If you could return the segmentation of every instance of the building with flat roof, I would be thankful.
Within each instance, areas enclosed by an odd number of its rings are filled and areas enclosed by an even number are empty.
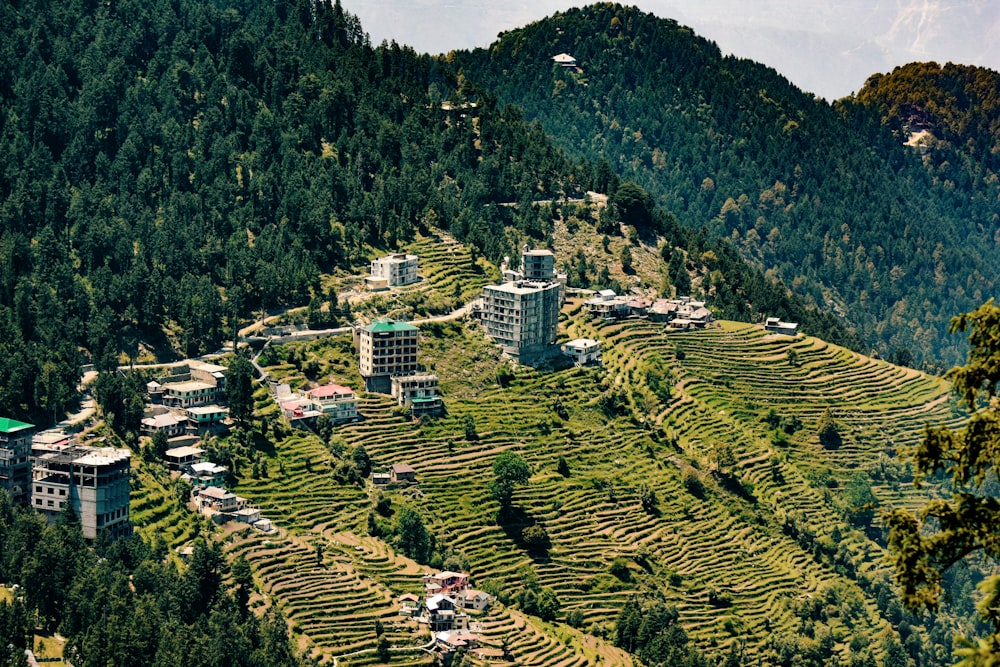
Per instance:
[[[115,538],[129,535],[133,532],[130,517],[130,450],[107,447],[102,448],[71,444],[64,446],[35,445],[32,450],[31,507],[53,520],[70,503],[80,519],[83,536],[92,540],[104,532]]]
[[[370,271],[373,278],[385,280],[388,287],[407,285],[418,281],[418,256],[404,253],[394,253],[372,261]]]
[[[439,379],[436,374],[428,373],[417,373],[411,375],[391,377],[391,394],[400,406],[410,406],[412,416],[418,416],[437,413],[442,409],[442,402],[439,393]]]
[[[562,286],[557,282],[520,280],[499,285],[489,285],[484,288],[481,321],[487,333],[503,351],[520,362],[528,364],[547,356],[556,339]]]
[[[561,346],[563,354],[573,360],[575,365],[581,366],[591,364],[601,364],[601,349],[600,342],[592,339],[581,338],[569,341]]]
[[[793,336],[797,336],[799,323],[785,322],[776,317],[768,317],[765,322],[765,330],[784,335]]]
[[[33,434],[35,429],[34,425],[7,418],[0,418],[0,488],[6,489],[15,504],[27,504],[30,496],[29,484],[31,480],[30,461]]]
[[[192,446],[181,446],[169,449],[165,452],[164,457],[168,467],[172,470],[180,470],[187,465],[201,462],[204,450],[200,448]]]
[[[418,370],[417,355],[418,329],[413,325],[388,319],[376,319],[370,325],[355,330],[357,338],[356,343],[359,350],[359,369],[367,391],[389,394],[391,390],[391,376],[414,374]]]
[[[555,255],[551,250],[545,249],[529,249],[526,245],[522,253],[522,260],[521,273],[524,280],[541,281],[551,281],[556,279],[555,266]]]

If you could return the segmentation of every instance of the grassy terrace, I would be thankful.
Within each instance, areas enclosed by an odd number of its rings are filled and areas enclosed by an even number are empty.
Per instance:
[[[389,492],[393,504],[415,507],[440,543],[468,558],[476,584],[491,583],[516,592],[526,567],[557,594],[564,612],[580,611],[583,633],[560,623],[545,623],[499,604],[478,620],[486,644],[508,643],[522,665],[629,665],[629,657],[610,646],[614,620],[623,603],[633,594],[655,592],[677,606],[687,632],[701,647],[716,656],[738,637],[752,658],[774,634],[799,630],[794,603],[837,587],[864,601],[856,618],[829,620],[840,647],[849,643],[854,631],[870,636],[882,627],[870,589],[862,584],[885,569],[881,548],[845,522],[843,486],[857,470],[868,471],[917,442],[925,424],[959,421],[942,381],[855,354],[812,338],[773,336],[754,326],[728,322],[704,331],[666,333],[663,325],[639,320],[613,323],[592,322],[572,301],[565,309],[562,329],[568,337],[590,336],[604,343],[605,368],[542,371],[519,367],[506,387],[497,382],[509,368],[475,325],[457,322],[423,327],[420,362],[440,375],[448,415],[419,424],[401,417],[388,396],[362,395],[360,422],[338,427],[334,437],[346,447],[364,445],[377,468],[401,462],[416,468],[420,491]],[[335,480],[336,454],[314,434],[298,430],[276,441],[265,479],[243,478],[236,492],[255,501],[280,529],[275,536],[240,531],[227,541],[228,552],[245,554],[267,599],[282,606],[301,647],[326,663],[373,665],[373,654],[346,655],[374,646],[376,618],[384,624],[393,647],[417,646],[427,641],[409,621],[396,615],[395,596],[419,589],[419,575],[430,568],[399,555],[390,544],[366,535],[366,518],[372,504],[367,489]],[[350,381],[354,371],[344,365],[348,342],[294,345],[300,364],[282,363],[268,370],[296,385],[330,379]],[[533,468],[531,482],[515,492],[516,519],[499,526],[488,489],[494,457],[502,450],[517,450]],[[179,541],[193,533],[193,521],[176,521],[154,501],[170,492],[144,483],[134,502],[138,514]],[[920,499],[905,481],[875,476],[873,487],[883,505],[916,504]],[[519,535],[525,524],[543,523],[552,541],[547,554],[528,554]],[[826,409],[836,420],[843,442],[833,450],[820,445],[815,422]],[[802,427],[784,437],[763,420],[771,410],[780,418],[797,418]],[[647,513],[639,499],[642,485],[656,492],[658,508]],[[427,664],[426,654],[394,653],[393,664]],[[602,409],[602,394],[616,394],[622,410],[611,416]],[[620,556],[628,565],[628,574],[611,575],[611,562]],[[431,247],[420,246],[421,268],[433,266]],[[444,268],[426,281],[448,291]],[[655,374],[668,379],[669,394],[651,384]],[[312,379],[302,375],[302,360],[315,361]],[[568,477],[555,471],[560,455],[569,463]],[[260,393],[259,412],[276,411]],[[719,448],[728,448],[733,460],[719,463]],[[467,438],[466,423],[471,417],[476,437]]]

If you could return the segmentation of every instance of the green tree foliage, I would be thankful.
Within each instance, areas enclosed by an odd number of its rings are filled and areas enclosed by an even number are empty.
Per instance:
[[[421,515],[416,511],[408,507],[402,507],[397,512],[395,529],[397,546],[407,556],[421,563],[428,563],[433,552],[435,543],[434,538],[424,525]]]
[[[255,371],[249,359],[244,354],[240,353],[235,355],[226,372],[226,400],[232,416],[239,424],[246,425],[252,417],[254,404],[253,395],[253,380]]]
[[[843,443],[837,426],[829,409],[827,409],[821,414],[816,427],[820,443],[827,449],[834,449],[838,447]]]
[[[23,602],[15,598],[13,605],[0,604],[0,665],[19,665],[4,654],[10,642],[23,654],[27,631],[34,629],[35,619],[66,637],[65,657],[77,666],[96,667],[113,664],[128,667],[163,664],[228,665],[235,667],[294,667],[300,664],[289,642],[286,623],[273,607],[262,620],[245,609],[253,577],[240,557],[232,565],[233,590],[224,585],[222,575],[225,565],[218,545],[197,541],[190,565],[181,569],[165,558],[166,552],[136,536],[90,546],[84,542],[77,519],[69,512],[51,525],[31,510],[10,507],[7,493],[0,490],[0,580],[21,584],[25,593]]]
[[[854,525],[863,529],[869,528],[879,506],[879,502],[872,490],[870,480],[867,474],[858,470],[849,480],[845,486],[844,490],[848,520]]]
[[[144,391],[141,377],[136,374],[123,374],[116,371],[99,373],[94,385],[94,396],[101,409],[106,422],[121,437],[134,440],[138,435],[144,408]]]
[[[951,324],[952,333],[970,330],[968,364],[954,368],[947,374],[961,402],[971,415],[963,430],[956,431],[943,426],[929,427],[915,454],[916,483],[923,477],[942,472],[949,477],[953,489],[951,498],[931,500],[916,516],[904,509],[895,509],[885,517],[890,530],[889,544],[903,598],[909,607],[936,609],[942,592],[942,573],[977,550],[995,562],[1000,560],[1000,505],[996,491],[996,480],[1000,466],[1000,309],[990,300],[975,310],[955,317]],[[990,631],[976,642],[960,636],[956,653],[964,666],[996,664],[1000,657],[1000,576],[993,575],[979,584],[980,600],[976,607]]]
[[[493,497],[500,505],[501,513],[509,511],[513,495],[516,487],[527,483],[531,474],[528,465],[521,456],[514,452],[506,451],[498,455],[494,461],[493,466],[494,479],[490,484],[490,490]]]
[[[543,587],[537,597],[537,615],[543,620],[548,621],[552,621],[556,619],[561,608],[561,604],[556,594],[551,588]]]
[[[680,624],[677,609],[658,600],[641,601],[633,598],[626,603],[615,622],[614,637],[616,645],[631,653],[635,654],[647,665],[654,667],[664,667],[675,665],[695,667],[706,664],[695,648],[690,645],[688,637]]]
[[[475,117],[446,113],[428,91],[452,88],[456,77],[449,65],[393,43],[372,48],[356,19],[328,0],[296,0],[292,3],[167,1],[105,5],[58,0],[53,3],[29,1],[2,15],[0,117],[5,118],[0,143],[5,158],[0,181],[0,412],[56,418],[74,397],[79,365],[88,355],[103,372],[136,355],[142,340],[187,355],[209,351],[237,331],[240,318],[253,310],[304,304],[318,291],[320,273],[363,263],[365,243],[383,247],[407,240],[429,219],[493,259],[512,252],[504,227],[520,224],[515,212],[499,203],[583,193],[570,177],[574,169],[538,128],[470,86],[456,93],[477,102]],[[318,299],[311,317],[334,316],[336,302]]]

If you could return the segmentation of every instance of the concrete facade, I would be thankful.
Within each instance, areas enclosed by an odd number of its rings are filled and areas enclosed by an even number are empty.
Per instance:
[[[389,287],[409,285],[418,281],[418,256],[402,253],[394,253],[373,261],[370,270],[372,277],[384,279]]]
[[[365,382],[367,391],[389,394],[391,390],[391,376],[408,375],[418,372],[417,353],[418,329],[413,325],[388,319],[376,319],[372,324],[356,330],[359,353],[359,371]]]
[[[347,387],[334,384],[327,384],[308,390],[305,395],[309,401],[313,411],[327,416],[335,422],[346,422],[356,420],[358,416],[356,392]]]
[[[78,445],[55,447],[36,445],[32,451],[31,507],[52,520],[62,512],[67,502],[71,503],[80,520],[83,536],[88,539],[96,539],[99,533],[109,533],[114,538],[130,535],[133,531],[130,516],[130,451],[126,449],[100,448]]]
[[[596,340],[582,338],[569,341],[561,346],[563,354],[572,359],[576,365],[601,364],[601,349],[600,342]]]
[[[442,404],[439,392],[439,379],[436,374],[426,373],[419,373],[405,376],[396,376],[391,378],[391,394],[400,406],[411,406],[411,413],[415,416],[437,412],[441,409]]]
[[[484,290],[481,318],[487,333],[503,351],[523,363],[530,363],[548,353],[548,349],[556,340],[562,286],[556,282],[523,280],[499,285],[487,285]]]
[[[30,496],[29,484],[31,479],[30,462],[34,425],[7,418],[0,418],[0,487],[7,490],[15,504],[27,504]]]

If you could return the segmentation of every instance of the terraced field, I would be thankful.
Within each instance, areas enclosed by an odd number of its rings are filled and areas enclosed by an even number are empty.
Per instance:
[[[836,589],[862,601],[854,617],[829,619],[838,651],[846,651],[853,636],[873,637],[883,628],[870,583],[886,571],[880,546],[845,521],[843,486],[856,471],[869,471],[916,443],[925,424],[959,421],[942,381],[858,355],[809,337],[779,337],[747,324],[729,323],[703,331],[666,333],[663,325],[640,320],[611,323],[591,322],[572,301],[564,310],[566,335],[599,338],[605,345],[605,368],[544,371],[521,368],[501,386],[507,367],[473,324],[452,324],[423,333],[420,361],[440,374],[448,415],[422,424],[403,419],[387,396],[365,395],[360,406],[363,421],[338,427],[334,437],[347,448],[363,444],[377,469],[404,462],[416,468],[419,487],[387,493],[393,504],[417,508],[443,551],[450,548],[469,560],[475,584],[516,594],[528,570],[560,599],[562,613],[579,612],[582,633],[561,623],[545,623],[499,604],[478,620],[486,644],[508,645],[521,665],[629,665],[631,658],[609,645],[617,612],[632,595],[656,594],[677,607],[686,632],[708,655],[721,656],[733,640],[743,642],[748,661],[765,657],[770,637],[800,632],[796,604]],[[387,629],[395,664],[422,664],[431,658],[417,649],[427,639],[396,613],[395,596],[419,589],[419,574],[431,568],[403,557],[384,541],[365,535],[371,500],[368,489],[334,479],[337,455],[312,433],[297,432],[276,442],[267,478],[242,480],[236,492],[253,500],[279,528],[277,535],[238,533],[227,543],[230,554],[245,554],[266,597],[283,609],[302,648],[324,663],[373,664],[372,653],[349,654],[374,646],[376,618]],[[500,526],[488,489],[494,457],[505,449],[518,452],[532,467],[531,483],[515,491],[515,518]],[[883,506],[920,502],[908,484],[883,476],[872,485]],[[552,545],[545,554],[527,552],[520,531],[532,522],[545,526]],[[815,424],[826,409],[836,420],[843,442],[833,450],[820,445]],[[765,421],[769,411],[802,427],[782,436]],[[651,384],[651,367],[671,382],[669,397]],[[655,508],[643,507],[641,493],[655,492]],[[610,394],[619,403],[618,415],[607,411]],[[569,476],[556,471],[560,456],[568,463]],[[280,372],[294,382],[296,368],[285,365]],[[627,574],[611,566],[625,560]]]

